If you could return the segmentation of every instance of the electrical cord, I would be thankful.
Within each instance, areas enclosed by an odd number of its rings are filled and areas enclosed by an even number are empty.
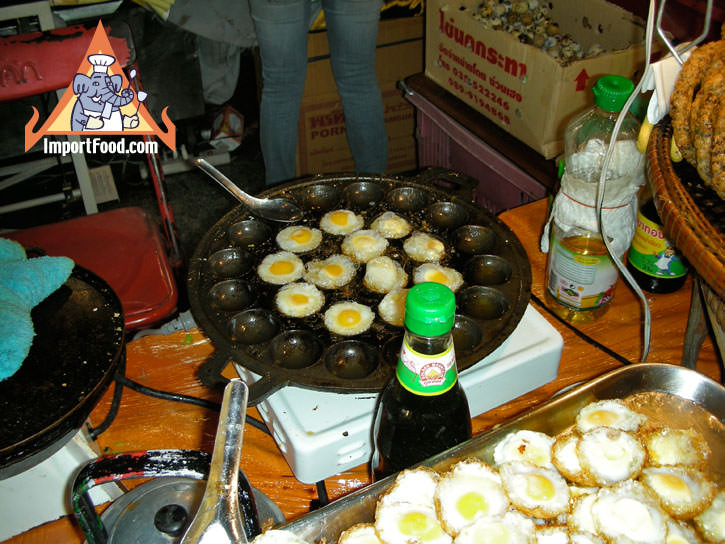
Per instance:
[[[612,261],[640,300],[644,315],[642,334],[643,338],[643,350],[641,358],[641,363],[646,361],[649,351],[651,328],[651,314],[646,297],[640,287],[612,249],[610,241],[606,235],[602,218],[602,206],[604,199],[606,175],[614,152],[615,143],[622,124],[632,104],[641,91],[645,78],[650,70],[652,41],[654,26],[655,0],[650,0],[645,38],[645,65],[642,75],[618,116],[614,126],[603,162],[597,189],[596,213],[603,242]]]
[[[531,298],[536,304],[573,332],[580,338],[591,345],[600,350],[624,365],[629,365],[633,363],[628,359],[587,335],[567,321],[562,318],[558,315],[541,300],[532,293]]]

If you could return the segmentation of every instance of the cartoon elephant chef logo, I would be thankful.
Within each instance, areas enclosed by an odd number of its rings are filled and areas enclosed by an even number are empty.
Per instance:
[[[176,129],[168,114],[168,106],[163,107],[160,114],[163,129],[155,122],[146,106],[145,99],[150,96],[144,91],[135,92],[134,88],[140,87],[140,80],[135,68],[131,68],[126,79],[123,67],[130,65],[131,53],[128,44],[124,38],[114,36],[110,39],[100,20],[95,30],[89,29],[76,39],[91,39],[75,73],[68,72],[67,86],[55,107],[40,128],[35,130],[41,116],[34,106],[31,117],[25,126],[25,150],[28,151],[45,136],[56,135],[110,136],[115,135],[156,136],[172,150],[176,150]],[[153,97],[158,101],[160,97],[157,90]]]
[[[96,54],[87,56],[93,70],[90,76],[83,73],[76,73],[73,79],[73,90],[77,98],[72,110],[70,130],[75,131],[119,131],[136,128],[139,124],[138,112],[128,115],[122,113],[121,107],[133,102],[136,93],[130,88],[122,88],[123,82],[122,76],[117,74],[109,75],[108,68],[117,61],[114,56],[103,54]]]

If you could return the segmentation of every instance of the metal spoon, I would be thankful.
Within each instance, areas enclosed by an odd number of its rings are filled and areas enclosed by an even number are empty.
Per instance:
[[[248,207],[253,214],[268,220],[280,222],[294,222],[302,219],[302,211],[295,203],[287,199],[282,198],[272,199],[262,199],[254,197],[242,190],[228,178],[203,158],[195,158],[193,163],[220,184],[242,203]]]
[[[179,544],[244,544],[248,542],[241,519],[241,511],[238,500],[238,480],[244,429],[248,399],[248,386],[239,379],[232,379],[225,387],[209,473],[204,494],[195,516],[181,540]]]

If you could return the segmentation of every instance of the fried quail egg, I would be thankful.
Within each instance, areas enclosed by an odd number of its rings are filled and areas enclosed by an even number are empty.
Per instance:
[[[401,264],[387,256],[379,256],[369,260],[366,264],[366,271],[363,279],[363,283],[367,288],[376,293],[385,294],[396,288],[404,288],[408,282],[408,275],[403,268]]]
[[[582,486],[592,486],[596,483],[582,471],[577,452],[577,445],[579,441],[579,435],[573,432],[567,432],[557,436],[551,449],[552,461],[557,470],[568,480]]]
[[[538,528],[537,526],[535,535],[537,544],[569,544],[570,540],[568,531],[566,527],[558,526],[543,526]]]
[[[375,528],[379,538],[384,544],[450,544],[453,540],[442,528],[432,507],[404,502],[397,502],[383,505],[378,504],[375,515]]]
[[[677,429],[665,427],[660,429],[653,430],[643,433],[642,441],[646,448],[648,455],[648,465],[657,466],[682,465],[698,468],[704,466],[710,454],[710,448],[703,436],[696,429]]]
[[[549,468],[554,468],[551,457],[551,451],[554,439],[548,435],[542,432],[526,430],[521,430],[507,434],[495,447],[494,452],[494,462],[498,465],[514,461],[526,461],[537,466]]]
[[[378,314],[383,321],[395,327],[404,327],[405,305],[408,289],[394,289],[386,294],[378,305]]]
[[[591,403],[583,407],[578,413],[576,417],[576,429],[582,434],[597,427],[607,427],[627,431],[636,431],[646,420],[645,416],[630,409],[619,399],[609,399]]]
[[[708,542],[721,543],[725,541],[725,489],[717,494],[707,509],[693,519],[696,527]]]
[[[279,231],[276,237],[277,244],[282,250],[298,253],[310,251],[318,247],[322,240],[322,232],[318,229],[309,227],[302,225],[297,226],[289,226]]]
[[[348,256],[337,254],[322,260],[313,260],[308,262],[305,266],[305,271],[304,276],[305,280],[323,289],[334,289],[342,287],[348,284],[356,274],[357,266]]]
[[[571,532],[596,533],[597,529],[592,514],[592,506],[597,498],[596,492],[576,497],[572,502],[571,511],[567,519],[567,525]]]
[[[265,282],[277,285],[282,285],[293,282],[301,278],[304,272],[304,265],[301,259],[292,252],[285,251],[281,251],[276,253],[270,254],[264,257],[257,268],[257,272],[260,278]]]
[[[323,294],[313,284],[298,282],[285,285],[279,289],[275,296],[275,304],[278,310],[284,315],[292,317],[305,317],[313,314],[319,311],[324,304],[325,299]]]
[[[415,232],[403,242],[403,248],[406,254],[413,260],[419,262],[438,262],[445,256],[446,250],[445,244],[439,239],[429,234],[419,231]]]
[[[479,518],[462,529],[455,540],[455,544],[532,544],[536,543],[535,534],[535,526],[532,521],[519,513],[514,511],[510,511],[501,516],[488,516]]]
[[[338,544],[381,544],[379,539],[372,523],[358,523],[342,532],[338,540]]]
[[[710,503],[716,491],[716,487],[714,483],[707,479],[703,473],[695,469],[682,467],[651,467],[643,469],[640,480],[657,495],[663,509],[672,516],[677,519],[687,520],[702,512]]]
[[[467,525],[477,518],[484,516],[500,516],[506,512],[510,503],[502,485],[500,477],[494,469],[481,461],[471,459],[461,461],[457,463],[440,478],[435,494],[435,502],[439,517],[444,528],[449,534],[455,536]]]
[[[410,232],[412,227],[408,221],[395,213],[387,210],[371,222],[370,228],[376,231],[384,237],[390,239],[398,239],[407,236]]]
[[[583,471],[599,485],[606,486],[635,477],[641,472],[646,456],[645,449],[635,436],[627,432],[605,427],[600,427],[585,433],[581,437],[577,445],[577,454]]]
[[[368,306],[350,301],[336,303],[326,310],[324,316],[324,323],[327,329],[334,333],[344,336],[352,336],[360,334],[369,329],[374,319],[374,313]]]
[[[321,218],[320,227],[325,232],[335,235],[346,235],[362,228],[364,224],[364,220],[362,216],[357,215],[352,210],[340,209],[328,212]]]
[[[569,511],[570,503],[570,493],[565,480],[555,469],[540,467],[524,461],[512,461],[499,466],[499,472],[505,489],[511,502],[517,509],[525,514],[538,518],[551,519]]]
[[[666,536],[666,516],[659,506],[656,500],[641,483],[632,480],[628,480],[610,487],[602,488],[598,493],[597,499],[592,506],[592,513],[598,533],[605,537],[608,541],[624,544],[663,544]]]
[[[293,533],[289,531],[281,529],[269,529],[256,536],[252,541],[253,544],[307,544],[307,541],[297,536]]]
[[[415,504],[420,504],[428,507],[433,508],[435,503],[434,500],[435,492],[440,478],[437,472],[427,467],[417,467],[413,469],[406,469],[398,473],[393,484],[389,490],[381,496],[378,502],[383,505],[399,502],[405,502]]]
[[[414,284],[426,282],[433,282],[440,283],[449,287],[454,293],[463,285],[463,275],[455,269],[431,262],[420,265],[413,270],[413,280]]]
[[[348,235],[344,239],[341,245],[341,252],[359,263],[365,263],[375,257],[382,255],[388,245],[388,241],[384,238],[376,231],[368,229],[369,230],[359,230]]]
[[[673,520],[667,520],[667,535],[665,544],[701,544],[702,541],[693,527],[686,523]]]

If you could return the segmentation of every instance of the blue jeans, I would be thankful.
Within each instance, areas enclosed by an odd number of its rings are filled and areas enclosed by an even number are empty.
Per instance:
[[[375,71],[376,40],[382,0],[249,0],[258,41],[262,65],[263,86],[260,110],[260,139],[268,185],[294,177],[298,122],[306,75],[308,29],[321,3],[327,25],[331,64],[344,112],[348,143],[355,162],[355,170],[360,173],[379,174],[385,170],[387,162],[387,138],[384,120],[382,99]]]

